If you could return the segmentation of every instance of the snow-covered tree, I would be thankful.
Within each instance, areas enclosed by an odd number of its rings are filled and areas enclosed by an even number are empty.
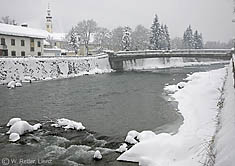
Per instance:
[[[111,35],[112,33],[111,38],[111,42],[110,40],[111,44],[111,49],[115,51],[119,51],[122,50],[122,38],[124,29],[123,27],[119,27],[114,29],[113,28]]]
[[[9,16],[5,16],[1,18],[0,23],[8,24],[13,25],[17,25],[16,20],[9,17]]]
[[[196,30],[194,33],[193,38],[194,36],[194,48],[197,49],[202,49],[203,47],[202,34],[198,34],[200,33]]]
[[[94,38],[94,42],[99,44],[100,50],[106,49],[110,49],[111,48],[110,44],[112,43],[110,43],[111,37],[111,32],[106,28],[98,28],[96,33],[95,34]]]
[[[193,32],[190,24],[189,26],[184,33],[183,38],[184,46],[185,48],[190,49],[194,48],[194,45]]]
[[[123,32],[122,41],[122,50],[129,51],[130,51],[131,45],[131,28],[129,27],[125,27]]]
[[[68,44],[67,48],[68,50],[72,50],[76,53],[74,54],[77,54],[79,48],[80,42],[81,40],[79,35],[76,30],[76,28],[72,27],[72,28],[66,37],[67,42]]]
[[[183,40],[184,39],[177,37],[171,40],[171,48],[174,49],[183,49],[184,47]]]
[[[146,28],[142,25],[138,25],[135,29],[133,33],[131,34],[132,42],[132,49],[135,50],[144,50],[149,48],[149,42],[150,34],[150,30]]]
[[[166,41],[166,49],[170,50],[171,48],[171,43],[170,36],[167,25],[165,25],[164,28],[165,35]]]
[[[151,28],[150,44],[150,48],[156,50],[160,49],[160,42],[161,28],[160,24],[158,20],[158,16],[156,14],[152,25]]]

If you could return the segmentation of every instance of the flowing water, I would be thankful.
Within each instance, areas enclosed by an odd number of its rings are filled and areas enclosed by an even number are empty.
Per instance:
[[[94,75],[65,79],[24,84],[23,87],[10,90],[4,86],[0,86],[0,162],[8,162],[13,165],[14,161],[19,164],[20,160],[24,165],[126,165],[138,165],[134,163],[126,163],[115,161],[119,154],[113,151],[119,147],[124,140],[127,132],[134,129],[138,131],[151,130],[157,133],[162,132],[166,132],[175,133],[183,122],[183,118],[177,110],[177,103],[169,102],[166,94],[163,89],[166,84],[175,84],[183,80],[191,72],[206,71],[219,68],[225,65],[217,65],[176,68],[141,70],[126,72],[102,74],[103,75]],[[42,123],[43,127],[39,130],[32,133],[26,134],[16,143],[8,143],[8,136],[4,134],[8,129],[5,125],[11,117],[19,117],[32,123]],[[51,121],[59,118],[66,118],[77,121],[82,122],[87,129],[83,131],[67,130],[51,127]],[[102,161],[94,161],[92,158],[94,151],[99,149],[103,155]]]

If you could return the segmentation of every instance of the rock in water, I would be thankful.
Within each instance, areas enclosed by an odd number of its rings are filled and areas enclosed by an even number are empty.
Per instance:
[[[20,135],[17,133],[11,133],[9,137],[9,141],[11,142],[15,142],[19,140],[20,139]]]
[[[102,156],[99,150],[96,150],[94,154],[94,157],[92,157],[96,160],[101,160],[102,158]]]
[[[9,89],[14,89],[16,85],[16,82],[14,81],[10,81],[7,86]]]
[[[10,129],[7,133],[8,134],[15,133],[19,133],[17,134],[21,135],[25,133],[34,131],[34,129],[32,125],[31,125],[26,121],[18,121],[12,125]]]
[[[128,144],[124,143],[117,149],[116,148],[116,152],[122,153],[126,151],[127,151],[127,145]]]

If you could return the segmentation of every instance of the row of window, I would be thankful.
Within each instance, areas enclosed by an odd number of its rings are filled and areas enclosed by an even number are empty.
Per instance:
[[[33,49],[30,50],[33,51],[34,51],[34,44],[34,39],[30,39],[30,47],[33,48]],[[1,45],[6,45],[5,38],[1,38]],[[14,46],[16,45],[15,39],[11,39],[11,45]],[[25,46],[25,40],[21,40],[21,46]],[[41,47],[41,43],[39,40],[37,43],[37,47]]]
[[[16,56],[16,51],[11,51],[11,56]],[[25,51],[21,51],[21,56],[25,56]],[[38,52],[38,56],[41,56],[41,52]]]

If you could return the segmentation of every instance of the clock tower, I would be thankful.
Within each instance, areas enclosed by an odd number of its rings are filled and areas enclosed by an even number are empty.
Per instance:
[[[52,33],[52,18],[51,14],[50,5],[48,4],[47,14],[46,19],[46,29],[48,32]]]

